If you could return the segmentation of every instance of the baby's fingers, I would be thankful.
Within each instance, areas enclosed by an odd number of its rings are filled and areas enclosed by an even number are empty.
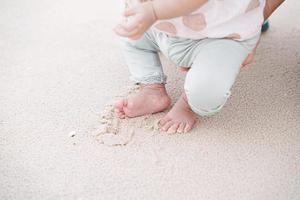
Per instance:
[[[131,39],[135,38],[135,36],[139,33],[139,29],[135,29],[131,31],[129,31],[120,25],[118,25],[114,30],[119,36],[131,38]]]
[[[127,37],[128,33],[129,32],[125,30],[122,26],[118,25],[114,28],[115,33],[120,36]]]
[[[132,18],[128,18],[128,20],[124,23],[120,24],[123,28],[130,32],[130,31],[134,31],[132,30],[139,28],[140,24],[140,20],[136,17],[130,17]]]
[[[126,17],[128,17],[134,15],[136,13],[134,9],[126,9],[123,15]]]

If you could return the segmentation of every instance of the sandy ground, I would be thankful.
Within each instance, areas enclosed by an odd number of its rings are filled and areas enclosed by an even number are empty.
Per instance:
[[[121,122],[111,120],[108,112],[104,113],[108,121],[103,121],[101,114],[118,95],[125,92],[131,85],[128,79],[128,72],[121,55],[118,38],[112,32],[113,26],[117,20],[116,1],[106,1],[102,6],[99,0],[74,1],[68,0],[0,0],[0,199],[94,200],[105,199],[185,199],[276,200],[300,200],[300,41],[300,3],[296,1],[288,1],[271,17],[271,29],[263,36],[255,61],[250,65],[243,69],[233,89],[233,95],[221,113],[211,118],[202,119],[194,130],[188,134],[163,134],[150,127],[162,114]],[[177,72],[173,66],[165,62],[166,71],[169,77],[168,90],[175,101],[182,89],[184,75]],[[110,131],[120,127],[116,138],[103,134],[102,125],[112,122]],[[127,145],[110,147],[120,143]]]

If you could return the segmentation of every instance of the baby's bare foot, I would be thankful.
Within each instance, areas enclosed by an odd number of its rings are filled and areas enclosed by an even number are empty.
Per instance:
[[[151,84],[147,85],[142,85],[141,90],[137,93],[130,95],[116,103],[114,107],[115,107],[115,111],[116,115],[120,118],[131,117],[135,117],[144,115],[151,114],[163,111],[169,107],[171,103],[171,100],[167,93],[164,85],[162,84]]]
[[[197,119],[197,114],[193,112],[188,104],[185,94],[182,94],[178,101],[176,103],[166,116],[160,120],[159,125],[162,130],[167,132],[170,133],[177,133],[175,132],[181,133],[185,133],[191,130],[193,127]]]

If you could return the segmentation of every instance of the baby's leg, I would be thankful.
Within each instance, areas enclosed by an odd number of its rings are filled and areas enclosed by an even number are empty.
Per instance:
[[[198,47],[202,49],[197,55],[190,69],[187,74],[184,88],[185,92],[180,98],[173,108],[170,111],[161,121],[161,126],[163,130],[168,131],[187,132],[192,128],[198,115],[203,116],[207,116],[212,115],[220,111],[230,95],[230,90],[239,72],[242,63],[254,46],[258,38],[257,38],[247,43],[238,42],[233,40],[227,39],[211,40],[210,42],[206,43],[204,47]]]
[[[129,96],[121,100],[115,104],[115,112],[118,117],[122,118],[129,117],[133,117],[160,112],[166,109],[171,105],[171,101],[167,93],[164,85],[166,80],[159,57],[158,52],[158,47],[156,44],[150,29],[141,39],[135,41],[133,40],[126,40],[124,44],[124,53],[127,66],[128,65],[131,76],[131,80],[141,84],[141,90],[137,93]]]

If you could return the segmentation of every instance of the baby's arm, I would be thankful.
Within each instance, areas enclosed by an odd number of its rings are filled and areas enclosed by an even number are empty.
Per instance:
[[[264,19],[267,20],[271,15],[284,1],[285,0],[266,0],[266,4],[264,10]],[[254,58],[255,54],[256,54],[256,50],[259,43],[258,43],[256,47],[254,49],[248,56],[245,60],[242,65],[244,66],[250,64]]]
[[[283,0],[267,0],[266,3],[264,10],[264,15],[265,21],[281,4],[285,1]]]
[[[146,31],[158,20],[168,19],[186,15],[196,10],[208,1],[206,0],[166,0],[160,1],[162,0],[154,1],[156,0],[142,3],[134,7],[130,8],[125,11],[124,16],[130,19],[122,22],[115,28],[115,32],[120,36],[127,37],[133,39],[137,39],[141,37],[144,33]]]

